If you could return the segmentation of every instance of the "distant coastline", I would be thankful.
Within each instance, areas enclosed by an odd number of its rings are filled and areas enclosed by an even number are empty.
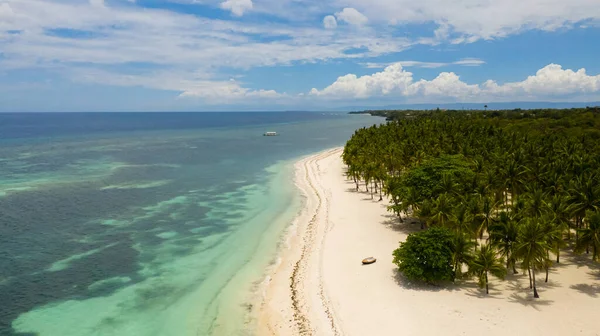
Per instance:
[[[348,113],[352,115],[365,114],[380,117],[385,117],[388,121],[414,117],[419,116],[429,116],[433,113],[437,112],[460,113],[467,113],[473,115],[479,115],[485,117],[500,117],[513,119],[517,119],[543,117],[558,119],[568,113],[589,112],[596,113],[600,112],[600,102],[596,105],[579,108],[537,108],[527,109],[523,108],[505,109],[493,109],[489,108],[479,109],[472,109],[466,110],[433,108],[435,109],[388,109],[372,110],[352,111]]]

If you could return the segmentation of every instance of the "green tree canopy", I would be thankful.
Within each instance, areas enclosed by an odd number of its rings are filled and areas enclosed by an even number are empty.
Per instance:
[[[452,232],[445,228],[435,227],[428,230],[412,234],[408,236],[406,242],[401,242],[400,247],[393,252],[394,259],[393,261],[398,267],[400,272],[410,280],[423,281],[429,283],[434,283],[442,281],[453,281],[455,273],[453,269],[453,253],[452,244],[453,236]]]
[[[474,179],[475,174],[470,167],[469,163],[463,155],[444,155],[424,162],[411,169],[404,175],[402,179],[405,190],[414,189],[416,194],[421,198],[420,201],[427,199],[436,199],[441,193],[464,193],[464,189],[470,186],[470,182]]]

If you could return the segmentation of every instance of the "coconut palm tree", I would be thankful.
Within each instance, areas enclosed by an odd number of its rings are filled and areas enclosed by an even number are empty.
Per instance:
[[[489,240],[491,244],[497,248],[506,261],[506,268],[508,269],[512,267],[513,274],[517,274],[515,252],[519,231],[518,223],[511,217],[512,213],[501,212],[497,219],[490,227],[490,233]]]
[[[526,206],[526,212],[529,216],[537,218],[541,216],[546,209],[545,205],[546,195],[541,189],[536,186],[530,188],[530,192],[526,194],[526,200],[525,198]]]
[[[482,205],[481,212],[476,219],[478,223],[477,232],[479,236],[479,239],[483,239],[484,231],[489,233],[489,229],[492,224],[493,226],[494,217],[495,219],[493,212],[498,203],[494,203],[490,197],[483,197],[481,204]]]
[[[560,250],[565,244],[563,237],[565,232],[566,232],[570,240],[570,230],[569,226],[571,209],[570,211],[566,198],[560,195],[554,195],[550,201],[546,202],[546,208],[548,209],[552,224],[559,233],[557,238],[554,242],[553,250],[556,255],[556,262],[560,263]]]
[[[585,219],[588,225],[585,228],[579,229],[579,239],[577,242],[575,250],[577,253],[581,253],[585,250],[591,248],[593,253],[592,256],[592,260],[596,261],[600,261],[600,212],[592,211],[588,211]]]
[[[453,261],[456,278],[462,278],[462,265],[464,264],[469,265],[472,259],[473,255],[473,250],[477,244],[473,241],[466,234],[460,233],[455,233],[452,242],[452,249]]]
[[[419,218],[421,225],[421,229],[424,229],[426,224],[428,225],[431,223],[434,209],[434,204],[429,200],[424,200],[418,210],[413,213]]]
[[[456,233],[467,234],[471,235],[472,229],[473,219],[469,210],[468,203],[462,202],[454,207],[451,214],[450,218],[450,223],[453,227]]]
[[[593,173],[592,175],[582,176],[577,176],[573,181],[571,188],[569,189],[571,209],[573,214],[576,218],[576,233],[581,232],[578,230],[587,211],[599,209],[600,205],[600,186],[597,181],[597,176]],[[580,239],[577,236],[576,239]]]
[[[448,194],[440,194],[434,202],[431,219],[437,224],[444,226],[449,222],[452,214],[452,200]]]
[[[500,256],[499,258],[493,247],[488,244],[484,244],[475,250],[474,256],[469,264],[469,274],[477,276],[479,285],[482,289],[484,286],[486,290],[486,294],[489,294],[489,284],[488,273],[500,279],[504,279],[507,271],[503,265],[504,261]]]
[[[518,196],[518,192],[519,188],[522,183],[523,176],[525,173],[525,169],[514,157],[507,162],[504,166],[504,171],[503,173],[505,177],[505,184],[508,189],[511,193],[511,204],[513,203],[515,198]]]
[[[549,249],[548,243],[546,237],[546,230],[544,225],[539,219],[527,218],[524,222],[520,229],[515,250],[515,256],[522,261],[522,265],[523,269],[528,271],[530,275],[530,288],[532,288],[534,293],[534,298],[539,298],[536,285],[535,271],[545,267],[547,260],[547,252]]]
[[[550,250],[558,256],[561,247],[565,245],[562,235],[563,231],[562,227],[556,223],[550,215],[545,218],[542,218],[542,222],[545,230],[544,234],[547,241],[548,246],[546,259],[544,262],[544,268],[546,273],[545,282],[548,282],[549,269],[552,264],[550,256]]]

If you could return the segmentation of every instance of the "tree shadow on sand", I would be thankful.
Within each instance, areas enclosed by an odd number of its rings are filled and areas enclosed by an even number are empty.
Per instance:
[[[381,223],[390,229],[401,232],[407,235],[421,231],[420,222],[414,219],[410,218],[405,218],[403,222],[400,222],[399,218],[395,215],[391,214],[382,215],[383,219]]]
[[[561,257],[565,260],[567,264],[573,264],[577,266],[577,268],[586,267],[590,269],[600,271],[600,264],[593,261],[590,255],[585,253],[581,254],[576,254],[572,252],[574,251],[569,250],[565,250],[561,252]]]
[[[464,289],[460,285],[450,282],[446,282],[439,284],[429,284],[422,282],[408,280],[398,269],[393,269],[392,274],[393,279],[397,284],[403,288],[408,290],[423,291],[435,292],[446,291],[460,291]]]
[[[596,284],[591,284],[593,285],[587,284],[582,284],[584,283],[581,284],[571,285],[570,288],[575,290],[583,294],[589,295],[591,297],[596,298],[600,296],[600,285]]]
[[[482,299],[503,299],[502,292],[496,288],[497,284],[493,282],[489,283],[489,294],[487,294],[485,288],[481,288],[474,282],[464,282],[460,285],[465,288],[466,295]],[[500,279],[496,281],[501,281]]]
[[[509,302],[513,303],[517,303],[527,307],[531,307],[536,310],[540,310],[539,306],[546,306],[550,305],[555,301],[544,298],[544,294],[547,290],[549,288],[561,287],[559,283],[555,282],[543,283],[536,285],[540,298],[533,298],[533,289],[530,289],[528,279],[525,283],[519,282],[515,279],[514,281],[510,281],[507,290],[512,292],[508,299]]]

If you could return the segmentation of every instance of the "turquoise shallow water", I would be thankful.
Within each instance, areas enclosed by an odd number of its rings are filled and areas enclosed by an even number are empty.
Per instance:
[[[367,116],[256,113],[244,115],[243,123],[232,114],[167,114],[107,115],[108,122],[100,113],[87,118],[81,114],[71,117],[60,115],[32,120],[11,116],[9,129],[0,129],[5,136],[0,153],[0,335],[251,335],[253,330],[252,311],[253,291],[264,276],[265,268],[273,261],[281,234],[300,209],[301,200],[293,185],[292,163],[301,156],[343,144],[357,128],[381,121]],[[268,130],[279,131],[280,137],[263,137],[262,133]]]

